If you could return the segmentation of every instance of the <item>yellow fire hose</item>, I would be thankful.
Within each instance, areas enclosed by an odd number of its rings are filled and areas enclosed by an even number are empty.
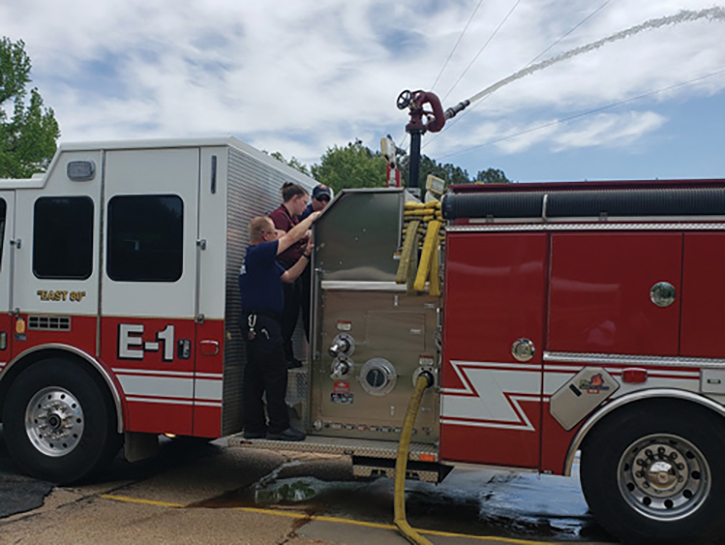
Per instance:
[[[409,223],[407,229],[405,236],[399,265],[396,277],[396,283],[401,284],[406,283],[412,271],[411,264],[414,258],[414,252],[417,251],[418,241],[418,231],[420,224],[420,220],[416,220]]]
[[[438,251],[443,242],[443,221],[440,202],[435,201],[426,203],[409,202],[405,204],[404,213],[404,221],[405,227],[399,265],[395,282],[401,284],[408,283],[408,293],[425,292],[426,281],[430,279],[429,290],[430,295],[438,298],[441,294],[441,286],[439,272]],[[421,249],[421,256],[417,272],[415,268],[415,259]],[[419,241],[424,234],[424,242]]]
[[[424,291],[426,281],[432,268],[431,263],[437,256],[438,241],[441,222],[437,220],[429,221],[425,238],[420,262],[414,285],[416,291]],[[431,295],[436,296],[441,293],[433,293],[433,279],[431,274],[431,285],[430,287]]]
[[[409,402],[401,434],[395,468],[394,501],[394,522],[403,536],[414,545],[433,545],[430,541],[418,534],[416,530],[408,524],[405,511],[405,482],[410,442],[413,428],[424,390],[433,384],[433,378],[428,372],[422,372],[417,379],[414,393]]]

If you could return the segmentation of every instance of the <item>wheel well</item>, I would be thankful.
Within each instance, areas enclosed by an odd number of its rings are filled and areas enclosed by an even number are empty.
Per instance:
[[[605,426],[633,410],[658,410],[675,408],[679,410],[690,411],[700,415],[704,418],[719,418],[720,422],[725,426],[725,407],[718,403],[697,393],[682,390],[668,389],[654,389],[639,391],[617,399],[601,407],[598,411],[591,415],[579,429],[570,445],[565,462],[564,475],[571,475],[571,470],[575,455],[578,450],[585,450],[588,440]]]
[[[0,384],[0,422],[2,422],[5,398],[12,384],[22,372],[41,361],[55,358],[78,363],[97,384],[110,408],[116,416],[118,433],[122,433],[123,425],[120,398],[114,388],[109,384],[108,379],[104,378],[96,363],[92,363],[80,355],[61,348],[48,348],[31,352],[14,361],[3,375]]]
[[[694,418],[711,418],[717,415],[713,411],[698,403],[681,399],[653,398],[634,402],[624,405],[603,417],[591,430],[584,439],[581,446],[582,450],[586,448],[588,441],[603,428],[615,421],[623,415],[632,411],[655,411],[672,410],[692,413]]]

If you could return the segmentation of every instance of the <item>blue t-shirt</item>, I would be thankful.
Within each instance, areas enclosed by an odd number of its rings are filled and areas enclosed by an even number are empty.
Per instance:
[[[302,221],[308,217],[309,216],[310,216],[313,211],[312,205],[311,203],[306,206],[306,207],[302,214],[298,216],[298,221]]]
[[[239,275],[239,286],[242,305],[242,309],[246,312],[252,311],[281,313],[284,306],[284,295],[281,276],[285,271],[284,267],[277,262],[277,256],[278,240],[249,246]]]

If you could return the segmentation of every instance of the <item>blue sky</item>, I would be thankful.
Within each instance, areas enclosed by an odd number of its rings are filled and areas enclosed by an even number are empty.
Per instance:
[[[725,9],[709,0],[583,0],[432,0],[422,1],[256,0],[128,0],[119,3],[108,0],[25,0],[0,3],[1,31],[12,39],[23,39],[33,62],[33,82],[59,118],[63,141],[234,135],[256,147],[315,164],[328,147],[359,139],[378,150],[380,137],[390,133],[405,148],[407,115],[395,108],[395,99],[402,89],[434,90],[448,108],[524,68],[646,23],[678,15],[687,20],[641,31],[513,81],[475,105],[436,135],[424,135],[424,152],[439,161],[457,164],[472,174],[489,167],[503,169],[510,178],[518,181],[725,177],[721,130],[725,116]]]

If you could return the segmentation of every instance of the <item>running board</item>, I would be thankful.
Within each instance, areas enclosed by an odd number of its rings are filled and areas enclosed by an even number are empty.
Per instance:
[[[229,437],[229,446],[278,451],[306,452],[332,455],[351,456],[354,476],[360,478],[384,476],[394,479],[398,442],[318,436],[309,436],[303,441],[280,441],[264,439],[244,439],[242,433]],[[439,463],[437,445],[422,443],[410,443],[406,478],[426,482],[439,482],[451,471],[452,467]]]

